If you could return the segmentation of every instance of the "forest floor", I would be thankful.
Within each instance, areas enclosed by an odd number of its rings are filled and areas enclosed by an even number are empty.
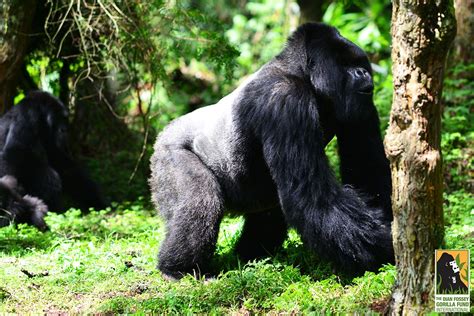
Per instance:
[[[0,229],[0,313],[35,314],[115,313],[154,312],[173,314],[207,313],[217,314],[235,314],[293,312],[378,312],[384,307],[395,278],[395,268],[389,265],[382,268],[379,273],[368,272],[363,276],[351,279],[335,276],[329,266],[304,249],[298,236],[294,231],[290,231],[283,250],[273,258],[261,261],[241,264],[232,251],[242,225],[241,218],[226,218],[221,228],[214,265],[223,272],[214,280],[197,280],[190,276],[178,282],[165,281],[156,269],[156,257],[160,241],[164,232],[162,222],[145,202],[141,200],[134,203],[123,203],[105,211],[95,212],[82,216],[76,209],[63,214],[51,214],[46,218],[51,230],[45,234],[26,226],[15,227],[11,226]],[[465,213],[452,214],[453,206],[456,212],[456,200],[465,205],[466,201],[462,196],[452,199],[446,212],[450,218],[458,218],[447,227],[446,237],[447,247],[473,249],[474,242],[472,217]]]

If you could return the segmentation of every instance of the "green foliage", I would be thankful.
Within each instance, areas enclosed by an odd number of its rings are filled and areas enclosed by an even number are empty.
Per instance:
[[[91,71],[118,70],[131,76],[129,83],[142,79],[146,82],[155,82],[159,80],[167,80],[169,66],[181,56],[191,56],[209,61],[218,69],[223,69],[230,76],[237,51],[226,40],[220,23],[195,10],[184,8],[178,3],[162,1],[147,1],[128,0],[117,3],[113,0],[108,0],[90,4],[68,0],[54,1],[48,0],[50,11],[46,21],[46,31],[56,56],[65,56],[75,49],[80,51],[80,61],[83,65],[80,76],[88,77]]]
[[[293,282],[275,301],[275,306],[278,311],[290,311],[306,313],[330,313],[350,311],[353,312],[357,311],[362,312],[367,311],[367,302],[371,302],[378,298],[384,298],[390,294],[389,288],[394,284],[395,278],[395,270],[393,266],[387,266],[383,268],[379,274],[368,272],[362,277],[353,279],[350,286],[342,286],[334,276],[328,278],[320,281],[314,281],[308,278],[302,278],[296,282]]]
[[[445,80],[444,95],[445,105],[442,122],[441,144],[444,164],[444,177],[446,188],[444,195],[444,215],[446,230],[445,236],[446,248],[455,249],[474,249],[474,201],[472,177],[474,173],[474,133],[473,129],[474,115],[472,111],[474,103],[474,82],[468,78],[474,78],[474,64],[463,64],[455,65],[452,69],[448,69],[448,74]],[[471,255],[471,266],[474,266],[474,259]]]
[[[337,137],[334,137],[327,145],[325,149],[325,152],[328,158],[329,163],[332,169],[338,178],[339,180],[340,178],[339,165],[340,163],[338,154],[338,150]]]
[[[372,64],[374,71],[373,80],[374,78],[374,103],[377,108],[380,120],[381,129],[384,134],[388,126],[389,120],[392,101],[393,89],[391,67],[391,59],[384,59],[379,61],[378,65]]]
[[[106,198],[111,201],[133,201],[141,197],[149,197],[149,188],[147,182],[149,175],[148,161],[151,154],[151,148],[147,147],[145,154],[135,173],[133,173],[136,164],[139,157],[139,150],[127,151],[123,150],[110,155],[104,154],[94,158],[85,160],[84,162],[93,177],[100,185]]]
[[[16,227],[12,225],[0,229],[0,254],[6,254],[10,253],[21,256],[21,255],[29,253],[33,249],[45,249],[52,243],[52,239],[50,235],[41,233],[36,228],[23,224]]]
[[[361,46],[365,51],[372,55],[387,55],[391,49],[389,48],[390,42],[390,1],[366,0],[368,1],[356,1],[352,2],[338,1],[332,2],[328,7],[323,16],[323,22],[330,24],[338,28],[342,35]]]
[[[445,81],[444,94],[444,98],[446,104],[443,115],[443,130],[441,142],[445,169],[444,177],[449,191],[458,190],[472,191],[473,187],[472,182],[472,177],[474,173],[474,114],[472,110],[474,107],[474,81],[468,78],[474,78],[474,63],[468,65],[460,64],[450,69],[449,73]]]
[[[29,59],[29,63],[26,68],[29,74],[34,81],[39,83],[39,87],[40,87],[44,90],[52,93],[58,95],[60,90],[59,85],[59,72],[64,62],[57,60],[53,60],[42,52],[37,53],[32,55]]]
[[[467,189],[472,188],[472,178],[474,163],[473,155],[474,133],[472,131],[466,134],[462,134],[458,132],[449,133],[442,133],[442,145],[445,170],[445,179],[449,190],[455,190],[464,188]]]
[[[474,105],[473,92],[474,94],[474,63],[460,63],[462,64],[457,64],[452,67],[448,69],[448,73],[443,91],[447,106],[463,105],[468,108],[472,108]]]
[[[180,2],[127,0],[123,1],[107,0],[93,3],[77,2],[70,0],[53,1],[49,0],[45,2],[46,19],[45,26],[40,28],[46,33],[37,36],[49,45],[39,45],[29,57],[27,64],[27,70],[33,80],[40,88],[59,95],[61,78],[61,87],[68,86],[76,97],[74,106],[82,106],[78,100],[85,96],[75,94],[82,82],[94,82],[97,91],[86,91],[88,99],[92,93],[101,93],[110,87],[99,87],[107,80],[113,80],[116,87],[112,94],[119,92],[118,102],[112,106],[117,117],[125,119],[130,129],[142,132],[150,130],[150,124],[159,130],[171,120],[187,111],[186,103],[191,96],[174,96],[174,83],[171,79],[174,72],[198,60],[204,66],[206,72],[228,81],[232,78],[238,52],[225,36],[225,30],[222,23],[210,14],[204,14],[197,9]],[[61,67],[68,61],[69,77],[60,78]],[[91,130],[89,134],[104,134],[99,130]],[[99,124],[95,122],[88,128],[98,129]]]
[[[445,205],[444,206],[444,215],[446,231],[445,233],[446,249],[474,249],[474,201],[472,193],[461,190],[444,194]],[[471,255],[471,266],[474,266],[474,259]]]
[[[244,12],[234,15],[232,28],[227,31],[226,34],[232,44],[237,46],[241,54],[237,59],[239,64],[239,68],[236,72],[237,79],[255,72],[258,68],[278,54],[281,50],[290,32],[290,26],[295,17],[291,15],[288,1],[281,1],[264,0],[262,1],[250,1],[246,4]]]
[[[226,75],[229,80],[232,76],[232,71],[235,64],[234,60],[238,52],[227,40],[223,35],[224,30],[221,24],[196,10],[184,9],[179,5],[171,6],[164,5],[158,8],[148,7],[141,13],[148,14],[156,12],[160,18],[162,23],[158,25],[150,25],[150,31],[159,27],[161,36],[166,35],[162,43],[164,47],[160,47],[162,53],[166,53],[166,59],[161,61],[163,69],[168,68],[172,61],[184,57],[200,60],[208,60],[217,67],[216,70],[224,70]],[[152,33],[146,36],[156,36]],[[167,75],[162,79],[167,80]]]

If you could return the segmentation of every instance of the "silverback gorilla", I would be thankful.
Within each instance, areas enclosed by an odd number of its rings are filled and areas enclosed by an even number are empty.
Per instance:
[[[61,197],[64,192],[71,196],[77,203],[79,207],[85,210],[90,207],[103,208],[105,204],[96,185],[71,157],[68,150],[67,142],[68,112],[66,107],[56,98],[47,92],[39,91],[32,91],[18,104],[0,118],[0,176],[5,176],[0,183],[0,188],[4,196],[2,207],[6,212],[6,218],[18,222],[30,223],[41,229],[46,228],[42,218],[46,212],[45,205],[51,211],[59,211],[61,207]],[[29,203],[19,200],[24,193]],[[1,224],[5,225],[5,219]]]
[[[321,256],[333,262],[341,270],[351,273],[375,270],[382,264],[394,260],[390,226],[392,217],[390,200],[391,184],[389,165],[384,153],[377,112],[372,102],[373,84],[370,64],[366,55],[360,48],[341,36],[335,28],[323,24],[311,23],[299,27],[289,39],[283,51],[240,85],[237,89],[214,105],[199,109],[172,122],[157,138],[151,162],[152,175],[150,181],[153,201],[166,221],[167,234],[161,246],[158,267],[168,278],[179,278],[186,273],[201,273],[206,271],[206,264],[214,251],[220,222],[225,212],[244,215],[245,221],[242,233],[236,248],[240,256],[246,260],[267,255],[281,245],[286,236],[288,227],[294,227],[301,235],[304,243]],[[343,186],[338,183],[328,163],[324,147],[337,134]]]

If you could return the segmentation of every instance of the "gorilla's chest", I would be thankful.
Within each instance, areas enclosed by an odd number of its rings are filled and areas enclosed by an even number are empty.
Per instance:
[[[226,210],[231,213],[237,213],[235,214],[257,212],[272,208],[278,205],[278,201],[276,189],[262,155],[256,147],[249,144],[242,139],[239,141],[230,141],[226,139],[225,135],[221,135],[221,145],[218,137],[215,144],[210,139],[202,137],[195,139],[193,147],[196,153],[212,171],[216,177],[222,188],[225,201]]]

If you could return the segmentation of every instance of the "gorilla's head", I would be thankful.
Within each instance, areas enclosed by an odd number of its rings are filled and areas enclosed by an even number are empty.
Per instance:
[[[372,103],[373,89],[374,88],[370,63],[364,51],[353,43],[341,36],[336,28],[320,23],[307,23],[298,28],[291,37],[286,49],[297,48],[301,63],[299,67],[303,68],[315,89],[317,95],[328,102],[333,106],[337,119],[342,122],[365,121],[373,109]]]
[[[44,143],[47,148],[53,148],[66,150],[68,137],[67,135],[68,125],[68,109],[59,99],[49,93],[42,91],[32,91],[24,99],[23,103],[33,108],[38,114],[36,114],[36,120],[41,123],[40,130]]]

